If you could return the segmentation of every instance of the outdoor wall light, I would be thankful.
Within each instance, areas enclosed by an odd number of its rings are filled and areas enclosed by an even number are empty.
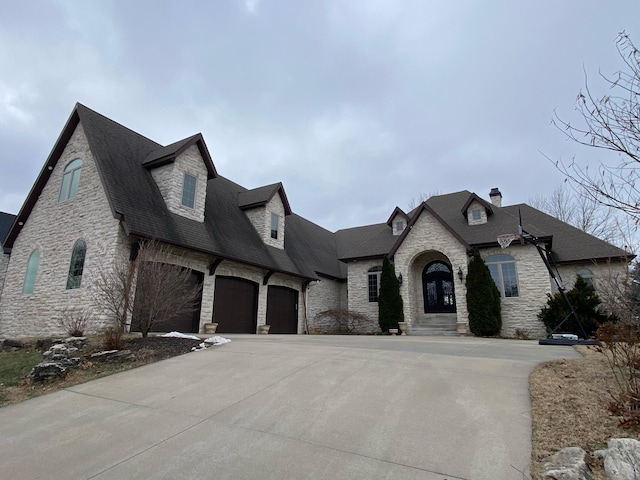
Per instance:
[[[399,284],[401,285],[403,280],[402,274],[399,274],[397,278]]]
[[[464,274],[460,266],[459,269],[457,273],[458,277],[460,280],[461,281],[463,280]]]

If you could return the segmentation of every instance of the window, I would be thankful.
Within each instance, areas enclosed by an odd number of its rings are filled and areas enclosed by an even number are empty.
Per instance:
[[[77,193],[80,178],[82,162],[80,159],[75,159],[68,164],[64,169],[61,187],[59,195],[59,202],[61,202],[74,198]]]
[[[185,173],[183,183],[182,202],[181,200],[182,205],[190,208],[194,208],[195,201],[197,178],[187,173]]]
[[[490,255],[485,261],[485,262],[498,289],[500,291],[501,297],[518,297],[519,295],[517,277],[514,258],[506,254]]]
[[[22,291],[23,295],[33,294],[35,283],[38,267],[39,269],[40,254],[38,250],[34,250],[29,257]]]
[[[380,277],[382,270],[382,266],[376,266],[368,269],[368,296],[369,302],[378,302],[379,291]]]
[[[481,220],[481,210],[472,210],[471,214],[472,218],[473,221],[477,221]]]
[[[271,232],[270,234],[272,239],[277,239],[278,237],[279,216],[276,214],[272,213],[271,216]]]
[[[84,240],[80,239],[75,242],[72,253],[67,281],[66,289],[75,289],[80,287],[83,273],[83,270],[86,253],[86,244]]]
[[[584,268],[577,271],[577,275],[585,280],[585,281],[589,286],[594,287],[594,276],[592,271],[586,268]]]
[[[397,221],[395,224],[396,228],[396,232],[402,232],[404,228],[404,222],[400,221]]]

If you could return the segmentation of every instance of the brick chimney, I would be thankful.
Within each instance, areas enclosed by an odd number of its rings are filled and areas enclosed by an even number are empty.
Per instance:
[[[496,187],[497,188],[492,188],[489,195],[491,200],[491,203],[495,206],[499,208],[502,207],[502,195],[498,188]]]

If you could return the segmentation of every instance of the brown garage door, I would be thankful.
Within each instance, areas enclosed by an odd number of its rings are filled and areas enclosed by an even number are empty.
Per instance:
[[[266,322],[270,327],[269,333],[282,334],[296,334],[298,325],[298,291],[289,288],[276,286],[268,286]]]
[[[166,332],[177,331],[183,333],[198,333],[201,308],[201,293],[200,298],[193,312],[187,312],[168,321],[163,321],[152,325],[150,332]],[[204,277],[203,273],[198,271],[190,270],[191,272],[189,279],[190,284],[195,288],[202,290],[202,285]],[[136,291],[136,297],[144,293],[146,281],[153,281],[153,279],[146,279],[139,275]],[[136,309],[137,304],[134,300],[134,308],[131,327],[131,331],[139,333],[140,329],[137,319],[138,313]]]
[[[249,280],[233,277],[217,276],[215,282],[214,305],[214,310],[213,321],[218,323],[217,332],[224,333],[256,333],[257,317],[258,291],[258,284]]]

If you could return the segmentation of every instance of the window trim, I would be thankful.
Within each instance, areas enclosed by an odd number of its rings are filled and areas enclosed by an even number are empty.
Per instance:
[[[77,196],[81,174],[82,166],[83,162],[80,158],[76,158],[67,164],[64,169],[59,193],[58,202],[61,203],[74,198]]]
[[[372,267],[368,269],[367,274],[367,289],[368,301],[373,303],[377,303],[379,298],[380,283],[380,279],[382,271],[382,265],[378,265]],[[375,293],[371,290],[374,285],[375,287]]]
[[[186,172],[184,172],[183,176],[183,180],[181,201],[181,205],[187,208],[193,209],[195,208],[197,189],[197,177]],[[187,181],[193,179],[193,186],[191,186],[191,182],[187,183]],[[190,204],[185,203],[185,201],[189,202]]]
[[[25,276],[23,284],[22,295],[29,295],[33,293],[35,288],[35,284],[38,272],[40,260],[40,251],[36,249],[31,252],[27,262],[27,267],[25,272]]]
[[[82,278],[84,270],[84,265],[86,258],[86,242],[82,239],[78,239],[74,244],[70,261],[66,287],[67,290],[80,288],[82,282]]]
[[[520,297],[520,291],[518,273],[515,258],[506,254],[495,254],[489,256],[484,260],[485,264],[490,271],[493,280],[500,293],[501,298],[516,298]],[[503,266],[505,265],[513,265],[513,272],[515,279],[515,295],[506,295],[505,285],[504,280],[505,276]],[[495,266],[496,268],[497,280],[492,271],[491,266]]]

